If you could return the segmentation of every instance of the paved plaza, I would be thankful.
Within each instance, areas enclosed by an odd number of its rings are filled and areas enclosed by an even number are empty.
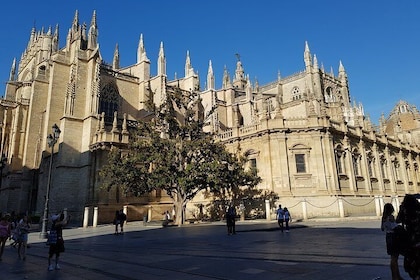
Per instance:
[[[61,270],[47,271],[47,248],[44,240],[39,240],[39,232],[30,233],[29,240],[31,245],[25,261],[18,259],[16,250],[7,245],[0,266],[0,278],[9,280],[22,279],[128,279],[169,279],[173,280],[206,279],[236,279],[241,280],[254,279],[274,280],[285,279],[289,280],[300,279],[380,280],[390,279],[389,258],[386,253],[384,235],[379,229],[380,219],[376,218],[350,219],[335,219],[293,223],[289,233],[281,233],[275,221],[250,221],[238,222],[236,227],[237,235],[228,236],[224,222],[208,223],[163,228],[157,223],[144,226],[142,222],[129,222],[126,226],[126,234],[115,236],[112,224],[95,227],[64,229],[66,251],[61,258]],[[400,268],[404,279],[410,279],[403,269],[400,257]]]

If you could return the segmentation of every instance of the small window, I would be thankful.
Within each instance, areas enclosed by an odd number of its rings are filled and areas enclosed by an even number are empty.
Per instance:
[[[256,169],[257,167],[257,162],[255,158],[253,158],[249,160],[250,162],[250,166],[252,169]]]
[[[297,100],[301,99],[301,93],[299,88],[298,87],[294,87],[292,90],[292,100]]]
[[[297,154],[295,155],[296,165],[296,169],[297,173],[306,173],[306,167],[305,158],[305,154]]]

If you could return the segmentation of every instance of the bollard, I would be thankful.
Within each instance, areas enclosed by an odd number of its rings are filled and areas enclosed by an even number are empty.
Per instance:
[[[98,215],[98,207],[96,207],[98,206],[94,207],[93,220],[93,227],[97,227]]]
[[[126,216],[127,218],[128,216],[128,205],[125,205],[123,208],[123,212]],[[128,217],[124,223],[124,224],[128,224],[127,223]]]
[[[308,219],[307,210],[307,204],[306,199],[303,199],[302,204],[302,211],[303,219],[306,220]]]
[[[340,218],[344,218],[345,216],[343,201],[343,200],[340,196],[338,199],[339,214]]]
[[[269,200],[265,200],[265,204],[266,216],[266,220],[269,221],[271,220],[271,215],[270,202]]]
[[[380,198],[379,196],[375,196],[375,204],[376,216],[380,217],[382,214],[381,205]]]
[[[148,207],[147,222],[150,222],[152,217],[152,207],[150,206]]]
[[[88,226],[89,214],[89,207],[85,207],[84,211],[83,226],[85,228],[89,227]]]

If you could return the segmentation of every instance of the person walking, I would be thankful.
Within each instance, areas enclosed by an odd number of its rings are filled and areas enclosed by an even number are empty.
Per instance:
[[[280,204],[277,210],[276,217],[277,215],[278,224],[280,228],[281,232],[283,232],[284,228],[284,210],[283,210],[281,205]]]
[[[124,230],[123,230],[125,222],[127,218],[126,214],[124,213],[122,209],[119,212],[119,220],[120,230],[120,234],[124,234]]]
[[[31,226],[27,215],[23,215],[22,219],[18,223],[16,228],[18,236],[18,258],[24,260],[26,260],[26,251],[28,246],[27,241],[28,243],[28,236]]]
[[[226,224],[227,222],[228,235],[236,234],[236,230],[235,226],[236,220],[236,212],[235,208],[231,203],[226,213]]]
[[[52,225],[50,231],[51,235],[51,231],[55,231],[57,238],[56,237],[56,242],[49,245],[48,266],[48,271],[51,271],[55,269],[57,270],[61,269],[60,265],[59,264],[59,258],[61,253],[65,251],[63,235],[63,228],[67,225],[70,218],[70,216],[67,217],[63,214],[52,215]],[[51,258],[55,255],[55,264],[54,266],[51,262]]]
[[[117,235],[119,234],[118,229],[118,228],[120,224],[120,215],[118,210],[115,211],[114,223],[115,227],[115,231],[114,234]]]
[[[284,219],[285,225],[285,229],[288,234],[289,231],[289,221],[290,223],[292,219],[289,211],[287,207],[284,207],[283,211],[284,213]]]
[[[396,221],[402,224],[406,231],[407,236],[404,236],[404,240],[406,240],[406,246],[403,246],[404,263],[404,267],[405,271],[409,274],[411,278],[416,280],[420,280],[420,202],[415,195],[410,194],[406,194],[403,201],[400,206]]]
[[[395,239],[394,230],[398,225],[393,214],[395,209],[391,203],[386,203],[384,206],[382,218],[381,223],[381,230],[386,232],[386,244],[387,254],[391,256],[390,263],[390,267],[392,276],[392,280],[403,280],[400,274],[398,265],[399,249]]]
[[[11,233],[11,226],[8,220],[8,216],[6,215],[5,215],[1,217],[0,222],[0,261],[2,261],[2,257],[4,250],[5,244],[8,238],[10,237]]]

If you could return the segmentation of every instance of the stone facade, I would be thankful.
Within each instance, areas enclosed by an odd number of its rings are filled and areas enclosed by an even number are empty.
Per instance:
[[[115,49],[112,66],[102,60],[98,43],[98,29],[94,12],[89,28],[80,24],[77,11],[63,47],[59,47],[59,30],[32,30],[28,44],[17,66],[14,60],[0,108],[2,119],[1,150],[4,160],[1,176],[0,211],[43,213],[49,175],[51,173],[49,211],[56,212],[65,208],[81,221],[87,207],[101,207],[104,218],[124,204],[129,205],[132,212],[131,218],[140,218],[153,207],[156,216],[172,206],[169,198],[157,191],[140,198],[124,197],[120,194],[102,190],[98,172],[106,160],[107,150],[112,146],[125,147],[129,140],[129,130],[135,128],[137,120],[149,118],[144,104],[150,100],[159,106],[172,86],[186,90],[200,91],[205,129],[225,144],[230,151],[246,153],[251,165],[256,165],[263,180],[259,188],[279,194],[279,201],[271,201],[265,212],[279,203],[289,207],[296,216],[342,215],[375,211],[387,199],[397,203],[400,195],[419,192],[419,163],[420,117],[416,107],[400,101],[387,119],[383,116],[379,127],[375,127],[364,114],[362,105],[351,105],[347,74],[340,61],[338,76],[324,71],[306,43],[303,56],[305,68],[296,74],[278,79],[266,85],[252,84],[238,58],[233,80],[225,68],[221,89],[216,89],[212,66],[210,61],[207,75],[206,89],[201,90],[199,77],[192,67],[190,55],[187,51],[184,77],[170,80],[166,74],[166,60],[162,42],[157,60],[157,74],[152,77],[142,35],[139,40],[136,64],[120,68],[118,44]],[[62,132],[53,152],[47,140],[53,124],[57,124]],[[190,205],[203,202],[204,198],[199,196]],[[190,214],[196,210],[191,205]]]

